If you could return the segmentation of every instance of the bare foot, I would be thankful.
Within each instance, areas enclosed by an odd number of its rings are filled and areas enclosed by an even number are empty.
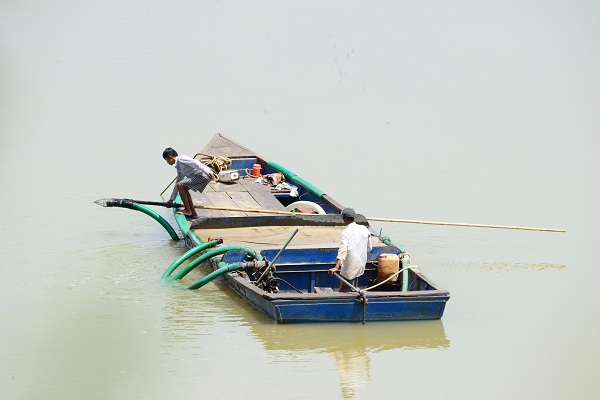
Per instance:
[[[185,217],[190,219],[194,219],[198,218],[198,214],[197,213],[191,214],[193,213],[189,213],[182,211],[177,211],[176,214],[184,215]]]

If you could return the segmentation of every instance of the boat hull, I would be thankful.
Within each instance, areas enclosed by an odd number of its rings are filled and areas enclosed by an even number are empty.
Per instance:
[[[442,317],[449,294],[443,290],[436,293],[419,294],[414,292],[403,295],[389,295],[367,296],[366,305],[356,293],[343,295],[339,294],[331,295],[324,295],[290,296],[286,298],[277,295],[263,296],[248,288],[232,276],[226,276],[229,286],[241,296],[272,319],[279,323],[334,322],[400,321],[405,320],[434,320]]]
[[[240,296],[278,323],[335,322],[401,321],[406,320],[431,320],[440,319],[444,312],[446,304],[450,296],[448,291],[434,289],[431,283],[419,271],[413,274],[413,280],[421,280],[428,290],[406,291],[385,291],[363,292],[363,297],[356,292],[302,293],[285,292],[275,293],[267,293],[255,286],[244,274],[232,273],[224,275],[225,282]],[[308,266],[298,266],[289,272],[297,275],[310,274],[314,275],[314,265]],[[218,269],[217,260],[213,260],[213,269]],[[312,271],[302,272],[303,267]],[[326,269],[319,274],[326,276]],[[323,281],[317,277],[315,281]],[[287,274],[282,272],[283,277]]]

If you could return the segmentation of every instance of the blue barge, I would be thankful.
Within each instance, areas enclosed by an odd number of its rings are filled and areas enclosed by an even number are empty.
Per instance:
[[[173,214],[191,250],[187,253],[199,257],[172,278],[171,273],[185,261],[178,262],[166,272],[164,278],[187,281],[191,276],[186,274],[202,261],[215,271],[188,288],[198,288],[219,276],[241,297],[279,323],[316,322],[355,322],[440,319],[450,295],[423,275],[418,266],[411,265],[408,254],[372,228],[366,218],[359,214],[354,222],[367,226],[372,234],[373,250],[369,253],[365,273],[359,278],[357,287],[350,285],[338,276],[329,275],[328,270],[335,265],[340,236],[344,226],[340,213],[344,206],[310,183],[280,165],[261,156],[219,133],[195,157],[217,170],[224,169],[220,175],[234,179],[211,182],[203,193],[191,192],[199,217],[191,220],[180,214]],[[381,259],[390,255],[399,259],[398,267],[382,276]],[[266,184],[261,178],[275,178],[273,184]],[[346,285],[351,291],[339,291]],[[278,178],[282,178],[283,184],[276,185]]]

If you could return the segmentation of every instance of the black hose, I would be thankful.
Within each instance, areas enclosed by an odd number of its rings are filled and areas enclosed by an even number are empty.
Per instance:
[[[271,279],[279,280],[285,283],[298,292],[298,293],[303,294],[303,292],[298,289],[290,283],[282,278],[275,277]]]

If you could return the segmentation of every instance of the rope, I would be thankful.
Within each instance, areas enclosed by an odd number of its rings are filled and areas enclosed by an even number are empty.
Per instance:
[[[261,174],[257,177],[252,175],[252,170],[248,168],[246,168],[245,171],[246,175],[245,175],[241,178],[246,179],[256,179],[261,176],[263,175]]]
[[[223,170],[228,170],[232,163],[231,159],[222,156],[212,155],[207,154],[198,152],[194,157],[194,158],[199,155],[200,155],[211,158],[211,161],[207,163],[211,165],[217,170],[217,172],[225,171]]]
[[[398,271],[383,281],[379,283],[368,288],[362,289],[362,291],[367,291],[375,288],[387,282],[395,277],[405,270],[410,269],[417,267],[418,266],[412,266],[404,268],[403,268]]]

